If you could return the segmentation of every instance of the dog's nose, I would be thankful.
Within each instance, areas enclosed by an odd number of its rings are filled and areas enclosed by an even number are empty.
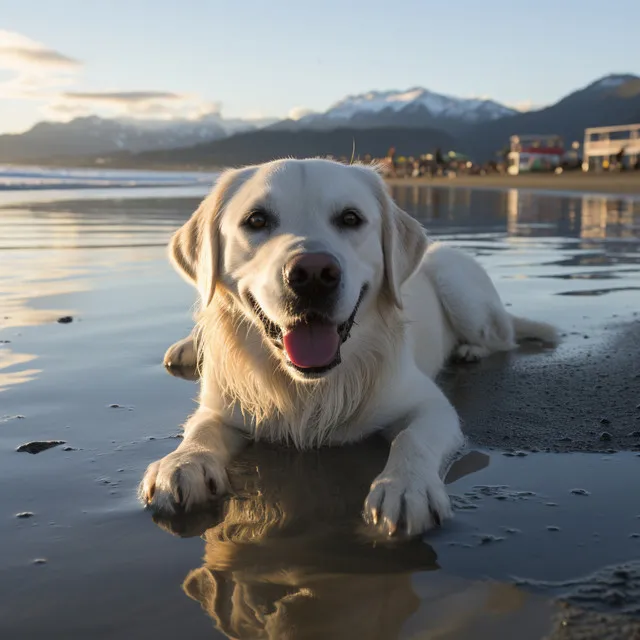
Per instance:
[[[337,289],[341,279],[341,268],[336,258],[328,253],[304,253],[296,256],[287,262],[284,269],[284,277],[288,286],[298,295],[306,295],[314,293],[330,293]]]

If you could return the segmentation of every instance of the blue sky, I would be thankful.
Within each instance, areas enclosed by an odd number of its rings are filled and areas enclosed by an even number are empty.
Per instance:
[[[639,0],[535,0],[467,0],[343,1],[228,0],[0,0],[0,132],[20,131],[43,119],[65,119],[88,113],[145,117],[191,117],[219,108],[225,117],[285,117],[293,109],[323,110],[346,95],[376,89],[403,89],[419,85],[439,92],[462,96],[487,96],[511,105],[545,105],[611,71],[640,74],[640,56],[637,45],[640,10]]]

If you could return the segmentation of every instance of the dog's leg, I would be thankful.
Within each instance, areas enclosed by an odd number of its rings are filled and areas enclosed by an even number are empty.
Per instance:
[[[192,334],[187,337],[173,344],[166,352],[164,356],[164,366],[168,368],[195,369],[198,364],[198,353],[197,346],[194,334]]]
[[[403,427],[397,427],[389,431],[391,446],[388,461],[383,471],[373,482],[365,504],[364,516],[367,521],[380,526],[387,534],[392,535],[400,528],[410,535],[419,534],[433,527],[452,515],[450,502],[442,476],[447,470],[444,466],[460,448],[464,441],[455,410],[434,382],[425,377],[423,393],[428,398],[415,408]]]
[[[475,258],[463,251],[436,242],[428,249],[422,268],[433,284],[458,341],[458,347],[452,355],[455,359],[467,362],[477,361],[495,352],[508,351],[515,348],[519,339],[534,339],[553,346],[558,343],[558,330],[549,324],[517,317],[508,313],[490,276]]]
[[[243,447],[247,441],[240,431],[224,424],[214,412],[201,407],[186,423],[183,440],[176,450],[148,466],[139,489],[140,498],[154,510],[170,515],[178,511],[186,511],[206,504],[229,489],[226,467],[231,460]]]
[[[427,252],[423,265],[423,269],[434,285],[441,303],[453,329],[459,345],[452,355],[456,359],[467,362],[477,361],[496,351],[507,351],[516,347],[515,333],[510,315],[508,314],[490,277],[480,264],[470,255],[455,248],[436,243]]]

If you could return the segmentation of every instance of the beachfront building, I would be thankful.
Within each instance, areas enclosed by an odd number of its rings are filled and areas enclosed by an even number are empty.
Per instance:
[[[613,168],[637,168],[640,155],[640,124],[590,128],[585,130],[582,171],[597,170],[607,170]]]
[[[562,138],[557,135],[539,135],[529,134],[527,135],[513,135],[510,139],[510,148],[507,158],[507,172],[511,175],[517,175],[522,172],[539,171],[552,171],[560,165],[564,155],[564,144]]]

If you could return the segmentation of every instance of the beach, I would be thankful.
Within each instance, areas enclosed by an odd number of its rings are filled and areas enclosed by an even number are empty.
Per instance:
[[[439,380],[461,416],[469,447],[447,477],[456,517],[443,528],[411,542],[373,539],[361,524],[360,511],[368,485],[384,463],[386,444],[376,440],[335,450],[306,453],[268,446],[251,447],[230,470],[234,493],[217,509],[198,518],[156,522],[137,500],[137,486],[147,465],[176,448],[182,423],[194,409],[198,383],[169,375],[161,365],[165,348],[191,331],[195,293],[167,263],[166,242],[207,192],[208,184],[182,180],[179,186],[151,185],[4,192],[0,198],[0,480],[4,488],[0,502],[0,637],[10,640],[59,639],[282,637],[293,628],[303,638],[518,639],[640,638],[640,509],[635,495],[640,479],[640,204],[630,176],[622,175],[614,192],[580,178],[545,176],[563,187],[533,186],[538,177],[390,181],[395,201],[424,224],[432,237],[468,249],[487,268],[511,313],[557,323],[564,339],[556,350],[530,344],[480,363],[448,366]],[[33,442],[47,442],[51,447],[33,454],[19,448]]]
[[[535,173],[512,176],[504,174],[474,175],[466,175],[462,174],[452,177],[387,178],[387,182],[393,186],[447,186],[476,189],[513,189],[543,191],[584,193],[619,194],[640,194],[640,171],[631,171],[616,173],[603,173],[572,171],[558,175],[551,173]]]

